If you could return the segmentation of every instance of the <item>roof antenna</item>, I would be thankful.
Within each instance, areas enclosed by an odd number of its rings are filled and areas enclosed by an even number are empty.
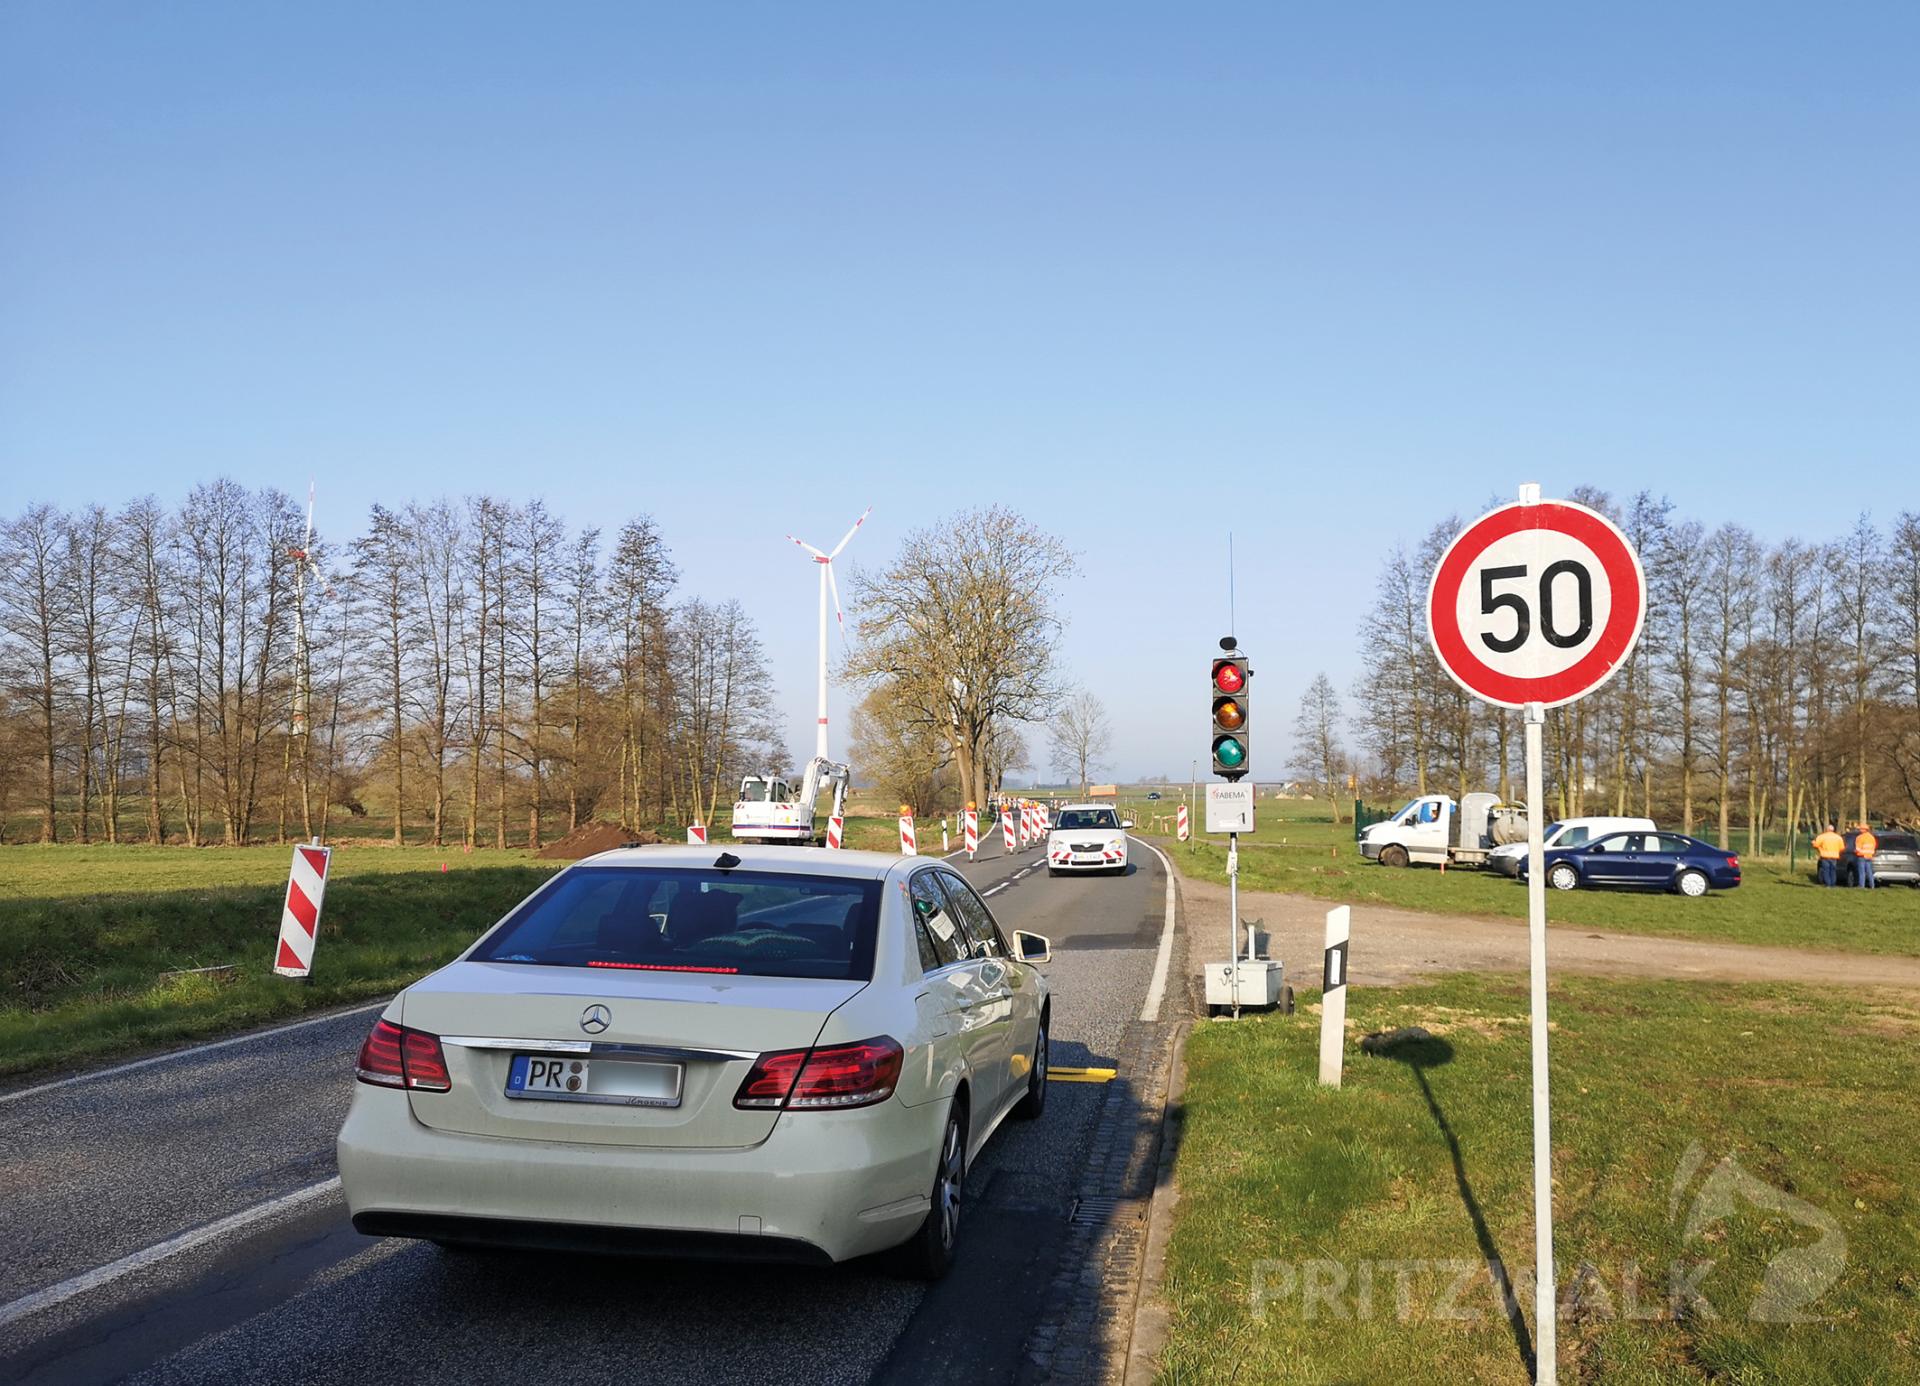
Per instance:
[[[715,868],[725,872],[741,865],[741,859],[729,852],[722,852],[714,863]]]

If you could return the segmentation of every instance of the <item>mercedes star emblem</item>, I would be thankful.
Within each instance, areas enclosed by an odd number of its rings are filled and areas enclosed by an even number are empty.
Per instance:
[[[582,1014],[579,1024],[584,1031],[591,1034],[603,1033],[611,1024],[611,1012],[606,1005],[596,1004],[587,1008]]]

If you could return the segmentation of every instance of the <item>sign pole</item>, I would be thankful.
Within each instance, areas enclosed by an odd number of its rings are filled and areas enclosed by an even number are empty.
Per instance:
[[[1546,939],[1546,908],[1543,833],[1543,729],[1546,710],[1537,702],[1525,705],[1524,722],[1528,816],[1528,901],[1530,942],[1532,1107],[1536,1241],[1535,1296],[1535,1379],[1539,1386],[1552,1386],[1556,1379],[1556,1294],[1553,1247],[1552,1161],[1550,1123]]]

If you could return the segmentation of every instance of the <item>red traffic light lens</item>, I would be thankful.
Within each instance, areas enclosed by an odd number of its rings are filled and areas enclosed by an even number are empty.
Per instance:
[[[1240,666],[1232,662],[1222,661],[1216,666],[1214,674],[1214,685],[1222,692],[1231,694],[1240,692],[1244,688],[1245,678]]]
[[[1237,700],[1230,698],[1222,698],[1216,702],[1214,709],[1214,720],[1216,725],[1227,730],[1238,730],[1245,722],[1245,711]]]

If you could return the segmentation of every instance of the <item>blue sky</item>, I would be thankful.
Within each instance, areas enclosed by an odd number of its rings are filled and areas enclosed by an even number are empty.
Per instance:
[[[123,5],[11,2],[0,26],[0,508],[182,493],[217,474],[298,491],[317,475],[326,527],[352,531],[369,503],[484,490],[546,499],[577,523],[654,513],[694,592],[745,600],[769,638],[798,752],[810,743],[813,571],[780,536],[829,540],[874,505],[849,559],[881,560],[905,531],[964,505],[1006,502],[1065,538],[1083,556],[1066,656],[1115,714],[1119,774],[1180,773],[1204,748],[1204,660],[1225,623],[1224,532],[1236,532],[1240,639],[1255,656],[1255,773],[1276,777],[1297,693],[1319,668],[1351,684],[1357,626],[1383,549],[1525,481],[1667,491],[1687,514],[1816,538],[1841,533],[1860,507],[1920,503],[1920,179],[1920,9],[1910,5],[1290,6]]]

